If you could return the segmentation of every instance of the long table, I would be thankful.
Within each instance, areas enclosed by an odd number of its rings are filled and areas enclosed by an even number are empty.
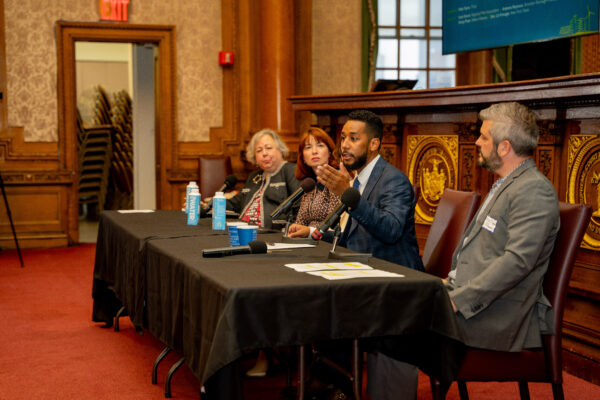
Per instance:
[[[151,214],[121,214],[106,211],[101,218],[94,275],[94,320],[106,321],[121,303],[126,307],[134,324],[140,323],[169,347],[180,350],[190,368],[202,382],[250,349],[308,344],[325,340],[360,338],[374,348],[417,365],[426,372],[441,377],[443,389],[448,387],[460,363],[463,350],[462,339],[447,293],[438,278],[375,258],[368,262],[374,268],[404,274],[404,278],[369,278],[331,281],[284,267],[286,263],[324,262],[331,247],[328,243],[320,243],[317,247],[277,253],[241,255],[221,258],[202,258],[202,249],[228,246],[226,233],[212,231],[206,219],[196,227],[187,226],[182,212],[159,211]],[[272,243],[281,239],[281,234],[259,234],[259,239]]]

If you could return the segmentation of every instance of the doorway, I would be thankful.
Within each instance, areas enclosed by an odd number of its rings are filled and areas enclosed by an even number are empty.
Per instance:
[[[135,57],[147,57],[148,53],[143,50],[149,44],[156,47],[159,56],[155,61],[152,69],[155,73],[151,90],[155,96],[150,106],[153,110],[154,117],[149,120],[146,115],[140,125],[148,124],[155,137],[151,140],[141,138],[142,144],[153,148],[155,155],[154,165],[139,167],[139,171],[150,172],[150,178],[137,178],[138,182],[146,182],[150,179],[154,184],[154,208],[159,209],[163,201],[161,187],[166,186],[166,170],[171,167],[173,150],[176,146],[175,127],[175,53],[174,42],[175,34],[173,26],[141,26],[121,24],[83,23],[60,22],[56,24],[57,36],[58,68],[59,132],[59,150],[65,153],[65,169],[71,170],[74,177],[73,183],[69,191],[68,227],[69,243],[79,243],[79,179],[80,171],[78,155],[75,42],[102,42],[131,43],[141,51],[133,51]],[[147,77],[141,74],[139,78],[145,82],[137,82],[139,92],[148,91]],[[148,197],[139,195],[140,200]]]
[[[159,58],[157,46],[153,44],[75,41],[76,72],[79,184],[79,242],[96,242],[99,215],[102,210],[143,209],[156,209],[155,170],[155,65]]]

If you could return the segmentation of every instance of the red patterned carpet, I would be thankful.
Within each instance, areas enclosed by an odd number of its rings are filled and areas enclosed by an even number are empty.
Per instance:
[[[177,354],[171,353],[159,368],[158,385],[151,385],[151,371],[154,361],[163,348],[162,344],[148,333],[138,335],[126,318],[122,319],[120,332],[102,328],[91,320],[92,301],[91,292],[95,245],[91,244],[59,249],[23,251],[25,267],[20,269],[16,251],[0,251],[0,344],[0,399],[163,399],[165,378],[168,370],[179,358]],[[249,379],[244,382],[246,400],[261,400],[280,399],[285,377],[284,372],[262,379]],[[487,384],[468,384],[472,399],[518,399],[517,384],[491,383]],[[174,376],[172,383],[172,395],[174,399],[200,399],[199,383],[187,366],[183,366]],[[564,391],[567,399],[600,399],[600,387],[565,373]],[[546,384],[531,384],[530,388],[533,399],[552,399],[550,386]],[[431,399],[428,377],[420,375],[419,399]],[[458,399],[457,387],[453,384],[447,399]],[[244,364],[249,367],[253,362],[249,358]]]

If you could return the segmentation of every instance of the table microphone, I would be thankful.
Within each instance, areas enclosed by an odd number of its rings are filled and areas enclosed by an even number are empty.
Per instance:
[[[232,188],[236,185],[238,180],[236,176],[232,174],[233,175],[228,175],[225,179],[224,184],[215,192],[224,192]]]
[[[224,192],[232,188],[236,185],[238,180],[236,176],[232,174],[233,175],[228,175],[225,179],[224,183],[220,188],[215,191],[217,192]],[[208,210],[212,208],[212,197],[204,208],[203,206],[203,211],[208,212]]]
[[[248,246],[243,246],[229,247],[210,249],[205,249],[202,253],[203,257],[212,258],[222,257],[235,255],[246,254],[263,254],[267,253],[267,244],[263,241],[256,240],[250,242]]]
[[[325,220],[318,229],[314,230],[311,236],[314,240],[320,240],[324,233],[336,223],[340,217],[342,213],[349,209],[353,209],[357,207],[360,201],[360,192],[356,189],[351,187],[345,190],[342,195],[340,204],[327,216]]]
[[[270,215],[271,218],[274,219],[282,213],[287,211],[303,194],[312,191],[316,185],[314,179],[308,177],[301,182],[300,187],[278,206]]]

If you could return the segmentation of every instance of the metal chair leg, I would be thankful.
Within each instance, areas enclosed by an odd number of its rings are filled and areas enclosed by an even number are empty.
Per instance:
[[[171,380],[173,375],[181,366],[185,362],[184,358],[182,358],[176,363],[175,363],[169,371],[166,379],[165,386],[165,398],[171,398]]]
[[[306,379],[305,372],[305,346],[301,344],[298,348],[298,377],[297,400],[304,400],[305,383]]]
[[[466,382],[462,381],[459,381],[457,382],[459,391],[460,399],[463,400],[467,400],[469,399],[467,387]]]
[[[116,315],[115,316],[114,330],[115,332],[119,332],[119,319],[126,311],[124,306],[122,306],[118,311]]]
[[[528,383],[526,382],[519,381],[518,383],[520,396],[521,400],[530,400],[530,395],[528,387]]]
[[[362,369],[362,365],[359,357],[360,355],[359,350],[358,339],[354,338],[352,346],[352,379],[353,389],[355,400],[361,400]]]
[[[158,366],[160,363],[167,355],[171,350],[169,347],[166,347],[160,354],[157,358],[153,366],[152,375],[152,384],[157,384],[157,372]]]
[[[432,394],[432,400],[441,400],[445,399],[445,396],[442,396],[439,380],[435,378],[430,376],[430,383]]]
[[[562,384],[557,384],[553,383],[552,386],[552,388],[554,400],[564,400],[564,395],[563,388]]]

